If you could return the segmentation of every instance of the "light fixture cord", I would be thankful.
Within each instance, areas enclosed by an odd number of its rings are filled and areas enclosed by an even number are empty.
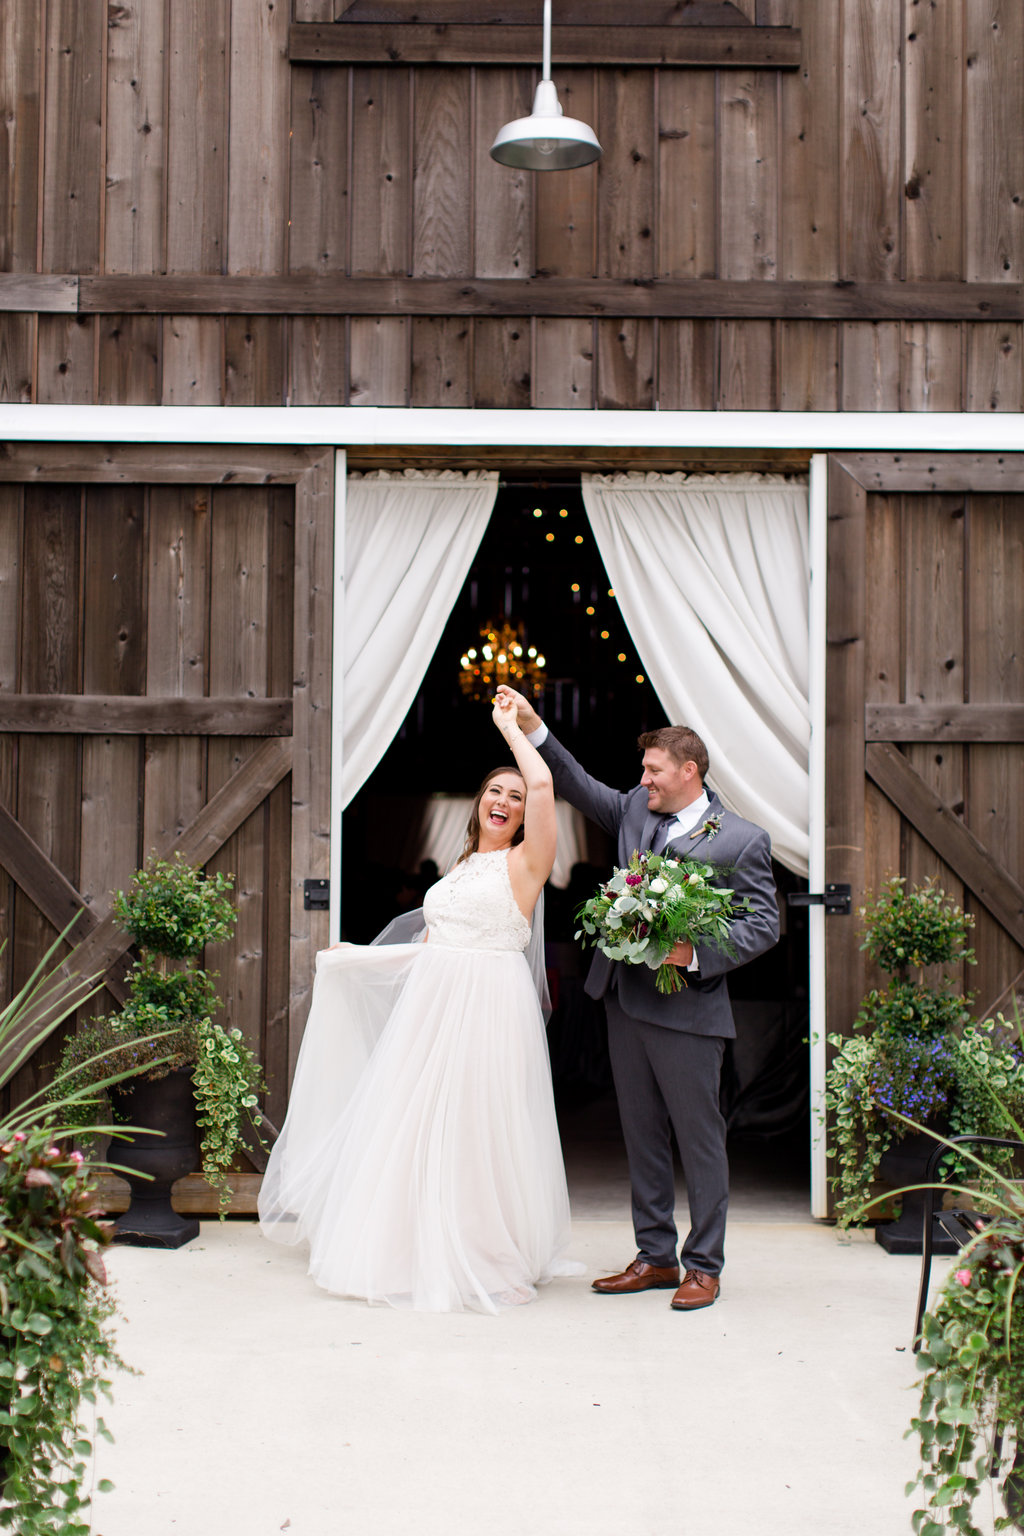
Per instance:
[[[542,75],[543,80],[547,81],[551,79],[551,0],[544,0],[543,19],[543,52]]]

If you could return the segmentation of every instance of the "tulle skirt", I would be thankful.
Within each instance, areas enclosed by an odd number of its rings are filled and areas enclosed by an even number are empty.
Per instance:
[[[569,1206],[552,1094],[544,1024],[528,965],[518,951],[457,949],[430,944],[343,947],[320,953],[313,1002],[296,1074],[288,1117],[271,1157],[260,1197],[261,1228],[273,1241],[309,1243],[311,1275],[330,1292],[431,1311],[488,1310],[534,1298],[536,1285],[583,1268],[561,1257],[569,1237]]]

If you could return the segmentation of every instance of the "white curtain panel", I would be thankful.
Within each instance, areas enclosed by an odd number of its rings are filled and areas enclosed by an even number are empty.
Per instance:
[[[808,757],[810,733],[808,697],[809,599],[808,494],[806,481],[756,474],[628,474],[582,477],[585,507],[623,616],[646,670],[671,721],[692,726],[706,742],[710,759],[709,779],[725,805],[769,831],[775,857],[795,872],[807,874],[809,847]]]
[[[473,801],[471,796],[436,796],[428,804],[421,834],[419,851],[413,863],[414,868],[422,859],[431,858],[437,863],[442,874],[455,862],[462,850]],[[586,859],[586,829],[584,817],[566,802],[556,800],[557,852],[550,879],[553,886],[563,889],[568,885],[573,865]]]
[[[344,686],[342,804],[347,805],[371,773],[395,735],[414,700],[490,518],[498,488],[498,473],[445,471],[436,473],[409,470],[349,474],[347,479],[345,547]]]

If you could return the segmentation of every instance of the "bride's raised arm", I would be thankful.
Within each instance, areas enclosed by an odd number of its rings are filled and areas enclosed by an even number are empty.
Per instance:
[[[549,769],[518,724],[515,699],[499,695],[494,701],[492,715],[495,724],[508,743],[527,790],[524,821],[524,839],[510,854],[510,872],[519,905],[527,912],[531,910],[551,872],[556,852],[556,820],[552,777]]]

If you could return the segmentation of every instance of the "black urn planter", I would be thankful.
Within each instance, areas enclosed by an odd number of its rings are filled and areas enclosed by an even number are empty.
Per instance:
[[[108,1157],[123,1168],[131,1190],[131,1205],[114,1223],[114,1242],[128,1246],[178,1248],[199,1235],[199,1221],[175,1212],[170,1199],[173,1182],[195,1170],[197,1155],[196,1111],[191,1068],[181,1068],[157,1080],[139,1078],[110,1090],[118,1121],[149,1129],[134,1133],[130,1141],[113,1141]]]
[[[937,1146],[934,1137],[922,1132],[909,1132],[883,1154],[879,1167],[879,1174],[895,1188],[922,1183],[926,1176],[928,1161]],[[920,1255],[922,1251],[924,1204],[924,1190],[915,1189],[901,1195],[902,1207],[900,1218],[875,1228],[875,1240],[890,1254]],[[933,1218],[933,1252],[937,1255],[952,1255],[958,1251],[956,1242],[944,1231],[936,1214]],[[941,1135],[947,1127],[935,1126]]]

